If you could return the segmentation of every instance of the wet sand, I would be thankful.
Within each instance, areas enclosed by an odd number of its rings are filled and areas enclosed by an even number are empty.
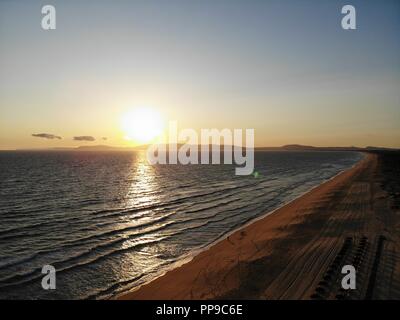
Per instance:
[[[352,168],[344,172],[269,215],[236,232],[199,254],[190,261],[132,292],[123,295],[118,299],[400,299],[400,237],[399,208],[397,203],[398,189],[394,190],[399,184],[399,177],[393,174],[393,159],[378,153],[368,153],[365,159]],[[341,287],[342,265],[355,265],[357,280],[357,289],[344,291]]]

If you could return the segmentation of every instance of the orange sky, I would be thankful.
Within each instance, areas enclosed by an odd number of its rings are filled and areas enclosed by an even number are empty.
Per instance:
[[[57,30],[42,31],[36,1],[25,2],[23,8],[15,2],[0,2],[0,149],[37,148],[105,144],[115,146],[131,146],[140,142],[125,139],[127,132],[121,127],[121,120],[127,112],[144,107],[156,110],[165,121],[177,120],[180,128],[255,129],[255,146],[278,146],[291,143],[322,146],[367,146],[400,147],[400,43],[399,2],[390,1],[382,7],[378,1],[357,2],[358,11],[363,13],[361,27],[350,32],[340,29],[340,14],[336,1],[312,3],[312,20],[309,5],[277,1],[206,1],[177,1],[167,4],[163,1],[122,3],[115,4],[83,2],[77,10],[71,2],[57,3]],[[40,133],[54,134],[63,138],[50,140],[31,136]],[[78,136],[93,136],[95,141],[73,140]]]

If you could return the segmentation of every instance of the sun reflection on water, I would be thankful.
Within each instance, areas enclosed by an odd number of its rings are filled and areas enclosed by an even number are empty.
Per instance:
[[[129,227],[136,226],[140,227],[128,235],[121,245],[121,250],[127,250],[118,261],[115,266],[115,275],[120,281],[125,282],[140,276],[145,270],[150,271],[155,267],[166,263],[165,259],[159,255],[155,249],[167,236],[156,231],[166,222],[159,220],[164,215],[154,208],[160,201],[160,187],[156,168],[147,162],[146,152],[141,151],[135,153],[132,158],[132,164],[128,178],[129,184],[126,194],[124,204],[126,210],[133,209],[132,215],[130,215]],[[143,208],[143,210],[135,211],[139,208]]]
[[[155,167],[151,165],[147,162],[146,154],[143,150],[135,154],[132,166],[131,174],[130,179],[132,181],[128,191],[126,195],[126,206],[127,208],[140,206],[148,204],[153,204],[159,201],[158,194],[159,188],[157,180]]]

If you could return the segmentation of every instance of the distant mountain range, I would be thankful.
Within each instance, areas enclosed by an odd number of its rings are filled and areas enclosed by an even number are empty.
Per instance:
[[[84,146],[65,148],[59,148],[61,147],[48,149],[49,150],[68,151],[117,151],[122,150],[120,151],[138,150],[142,148],[142,146],[136,147],[115,147],[104,145],[95,145],[93,146]]]
[[[354,146],[342,147],[320,147],[303,145],[295,144],[290,144],[279,147],[256,147],[254,151],[361,151],[384,150],[398,150],[400,149],[382,147],[368,146],[364,148]],[[93,146],[65,147],[61,147],[41,149],[18,149],[21,151],[25,150],[34,151],[97,151],[129,151],[146,150],[148,147],[148,145],[144,145],[133,147],[115,147],[104,145],[95,145]],[[212,145],[209,146],[211,151]],[[223,148],[222,144],[219,148]],[[179,147],[182,145],[178,145],[178,149]]]
[[[310,146],[295,144],[289,144],[291,145],[286,145],[279,147],[266,147],[254,148],[257,150],[264,150],[268,151],[277,150],[285,151],[283,150],[290,151],[356,151],[377,150],[399,150],[397,149],[380,147],[370,146],[365,147],[365,148],[353,146],[343,147],[322,147]]]

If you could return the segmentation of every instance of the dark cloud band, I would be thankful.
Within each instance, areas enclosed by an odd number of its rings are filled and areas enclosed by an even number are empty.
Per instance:
[[[95,141],[95,138],[92,136],[75,136],[73,139],[73,140],[78,141]]]
[[[62,139],[61,137],[56,135],[45,133],[41,133],[37,134],[32,134],[33,137],[48,139],[60,139],[58,140]]]

